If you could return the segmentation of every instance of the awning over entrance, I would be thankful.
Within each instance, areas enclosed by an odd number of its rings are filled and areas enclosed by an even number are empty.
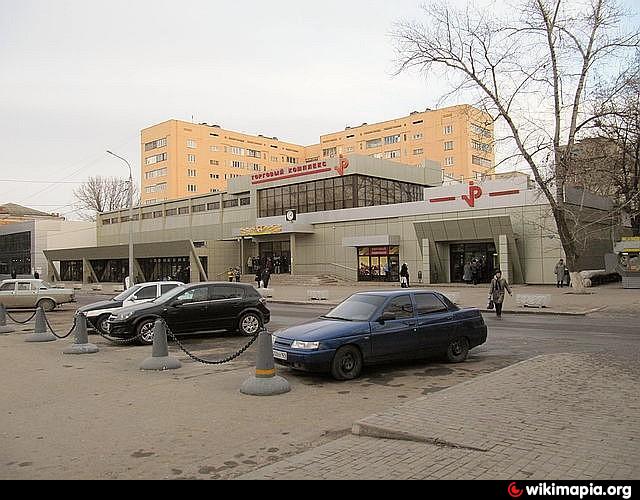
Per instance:
[[[89,259],[89,260],[112,259],[124,259],[128,258],[128,245],[117,245],[113,246],[108,246],[53,250],[45,250],[44,252],[49,261],[63,261]],[[192,244],[190,240],[156,243],[138,243],[134,245],[135,258],[174,257],[185,256],[191,253]]]
[[[430,260],[435,262],[435,266],[439,276],[447,276],[443,256],[439,255],[437,243],[450,243],[472,241],[494,241],[501,255],[501,266],[505,267],[505,271],[511,267],[514,274],[508,278],[513,282],[522,282],[524,278],[521,261],[510,216],[506,215],[493,216],[415,221],[414,226],[419,243],[428,240]]]

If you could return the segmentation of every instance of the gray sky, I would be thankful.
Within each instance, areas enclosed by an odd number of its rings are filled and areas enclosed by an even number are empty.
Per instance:
[[[53,185],[10,182],[6,180],[81,181],[92,175],[126,175],[126,166],[103,153],[108,148],[130,159],[139,178],[139,133],[142,128],[172,118],[219,124],[228,129],[272,136],[304,145],[318,142],[320,134],[340,130],[349,125],[386,120],[434,106],[446,87],[446,82],[429,86],[417,75],[392,76],[394,53],[389,34],[393,21],[420,17],[419,0],[325,0],[318,2],[283,0],[250,0],[122,1],[98,2],[90,0],[0,0],[0,203],[13,202],[74,217],[71,210],[73,184],[63,183]]]

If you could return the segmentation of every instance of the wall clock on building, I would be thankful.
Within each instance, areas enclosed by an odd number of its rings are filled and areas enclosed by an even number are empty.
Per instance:
[[[286,220],[289,222],[293,222],[297,220],[297,212],[294,210],[288,210],[286,213]]]

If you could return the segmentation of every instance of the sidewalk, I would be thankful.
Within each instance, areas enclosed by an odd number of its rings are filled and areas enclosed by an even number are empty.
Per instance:
[[[239,479],[490,479],[494,480],[593,479],[631,479],[640,477],[640,393],[637,389],[640,379],[638,366],[601,356],[559,354],[538,357],[480,377],[357,422],[351,435],[243,476]]]
[[[513,297],[507,295],[504,310],[505,314],[516,313],[583,315],[600,311],[608,313],[640,313],[640,290],[623,290],[621,284],[617,283],[588,289],[586,296],[572,293],[573,289],[567,288],[559,289],[551,285],[536,286],[532,285],[512,285]],[[381,290],[399,288],[397,284],[378,284],[358,283],[351,285],[322,285],[304,286],[292,285],[280,286],[276,284],[272,285],[273,297],[268,301],[278,303],[284,303],[336,305],[354,293],[362,291]],[[412,289],[421,288],[440,291],[446,295],[454,293],[459,295],[458,305],[464,307],[475,307],[483,310],[486,309],[488,294],[488,285],[456,285],[452,284],[422,285],[415,284]],[[514,298],[518,294],[541,295],[551,295],[551,307],[542,309],[518,307]],[[329,292],[329,301],[307,301],[307,290],[325,290]]]

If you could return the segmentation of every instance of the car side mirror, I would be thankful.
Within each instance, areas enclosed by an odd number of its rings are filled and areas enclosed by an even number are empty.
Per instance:
[[[388,312],[384,312],[380,317],[378,320],[379,323],[383,324],[388,321],[393,321],[397,318],[396,317],[393,313]]]

